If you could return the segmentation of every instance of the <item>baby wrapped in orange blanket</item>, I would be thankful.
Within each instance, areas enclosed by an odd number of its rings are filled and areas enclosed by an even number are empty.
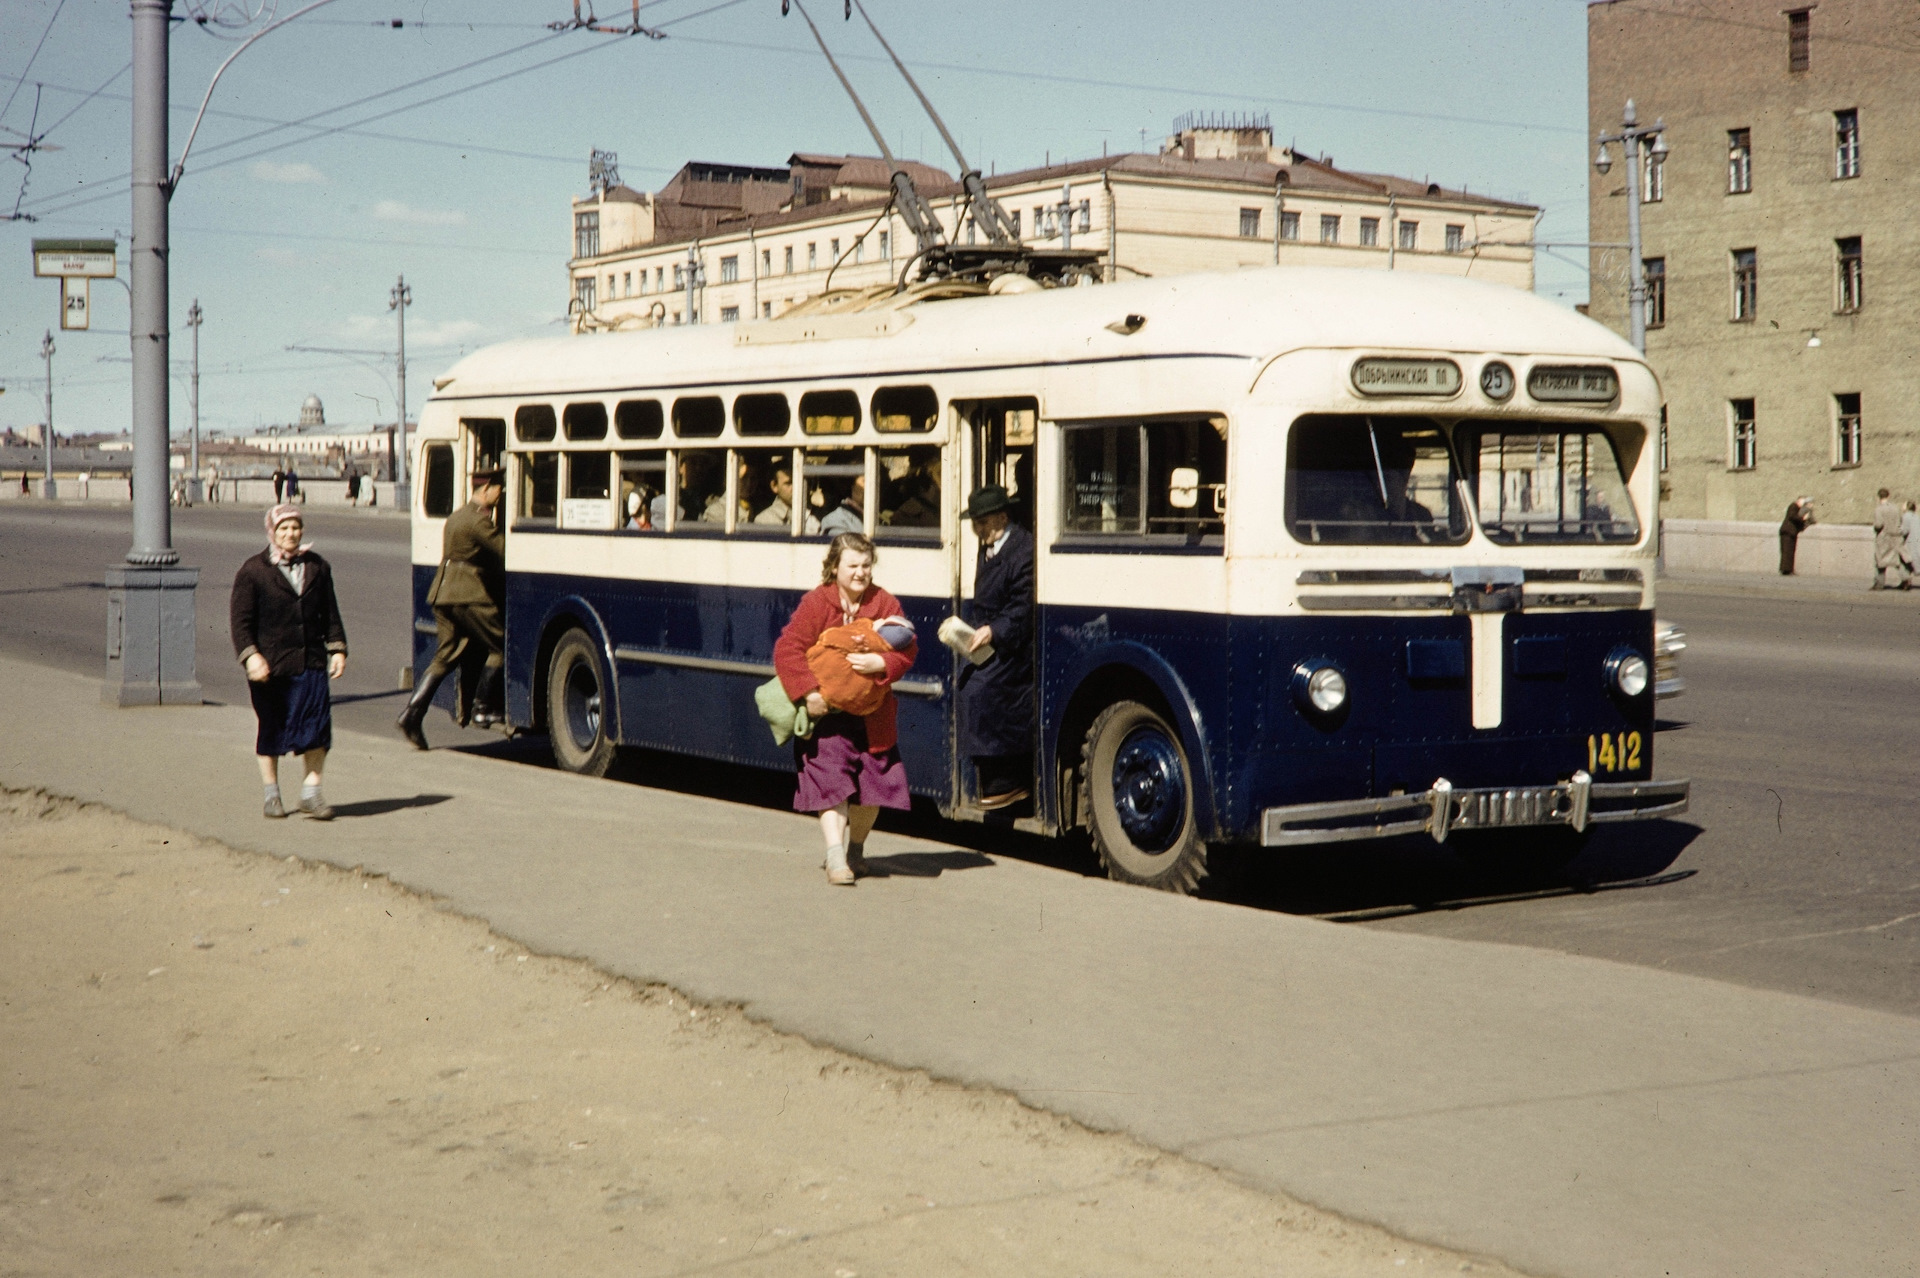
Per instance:
[[[914,644],[914,633],[910,624],[900,617],[888,617],[877,623],[867,618],[856,619],[853,623],[827,629],[807,654],[808,666],[819,684],[819,692],[833,710],[863,716],[877,712],[890,692],[876,677],[856,672],[847,659],[853,653],[903,652]]]

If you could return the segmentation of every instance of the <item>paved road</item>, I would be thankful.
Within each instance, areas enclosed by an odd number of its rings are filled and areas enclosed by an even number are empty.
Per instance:
[[[1712,586],[1667,586],[1661,612],[1689,630],[1688,694],[1667,704],[1655,755],[1660,774],[1695,779],[1693,811],[1681,821],[1599,831],[1586,853],[1559,875],[1466,864],[1451,850],[1420,839],[1292,854],[1226,853],[1203,888],[1209,897],[1260,910],[1334,917],[1381,929],[1524,945],[1724,979],[1909,1014],[1920,1013],[1920,867],[1913,856],[1911,797],[1920,768],[1920,597],[1810,591],[1806,598]],[[0,652],[89,674],[99,671],[100,571],[125,549],[126,514],[4,505],[0,510]],[[341,513],[315,515],[312,535],[338,569],[355,661],[342,686],[341,726],[384,733],[396,708],[395,671],[407,660],[405,525],[396,518]],[[259,543],[258,512],[202,508],[176,513],[177,540],[187,561],[203,565],[201,677],[213,699],[244,702],[240,672],[227,658],[225,585],[237,561]],[[616,776],[664,788],[784,810],[792,794],[786,777],[642,754],[622,761]],[[1000,835],[918,814],[895,829],[1089,874],[1098,872],[1083,846]],[[428,725],[435,739],[543,764],[539,741],[504,746],[486,733],[459,734],[441,714]]]

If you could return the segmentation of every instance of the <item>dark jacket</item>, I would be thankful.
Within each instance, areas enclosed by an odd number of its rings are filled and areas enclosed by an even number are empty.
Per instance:
[[[1032,749],[1033,711],[1033,677],[1034,547],[1031,535],[1018,525],[1011,525],[999,554],[989,558],[983,546],[978,557],[974,595],[964,617],[972,626],[991,626],[994,656],[980,666],[967,665],[961,675],[961,751],[968,756],[1029,755]]]
[[[1788,507],[1779,530],[1782,535],[1795,538],[1809,526],[1817,522],[1810,508],[1802,506],[1797,501]]]
[[[297,595],[283,573],[271,562],[269,550],[245,560],[235,576],[230,603],[231,633],[236,656],[243,662],[255,651],[266,657],[272,677],[289,678],[306,670],[325,669],[330,652],[347,653],[346,637],[328,562],[310,551],[296,557],[304,567],[304,589]]]
[[[478,505],[470,502],[449,516],[443,528],[443,559],[426,595],[431,606],[500,604],[504,596],[504,537],[493,519],[483,513]]]

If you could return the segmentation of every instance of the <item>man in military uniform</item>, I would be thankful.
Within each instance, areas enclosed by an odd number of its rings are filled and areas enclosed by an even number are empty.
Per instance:
[[[503,602],[504,586],[504,536],[497,525],[495,513],[503,493],[503,471],[485,469],[472,474],[472,500],[448,517],[443,528],[443,558],[426,595],[436,618],[438,645],[434,657],[396,724],[403,735],[419,750],[429,748],[420,725],[441,683],[463,656],[484,652],[484,664],[471,698],[463,698],[462,724],[470,719],[479,726],[489,726],[503,718],[502,693],[504,654]]]

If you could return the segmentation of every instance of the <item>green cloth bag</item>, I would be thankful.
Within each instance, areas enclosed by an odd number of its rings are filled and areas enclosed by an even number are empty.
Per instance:
[[[784,745],[793,738],[805,739],[811,736],[813,729],[810,717],[804,705],[789,700],[780,679],[776,676],[755,689],[754,696],[758,712],[770,727],[776,745]]]

